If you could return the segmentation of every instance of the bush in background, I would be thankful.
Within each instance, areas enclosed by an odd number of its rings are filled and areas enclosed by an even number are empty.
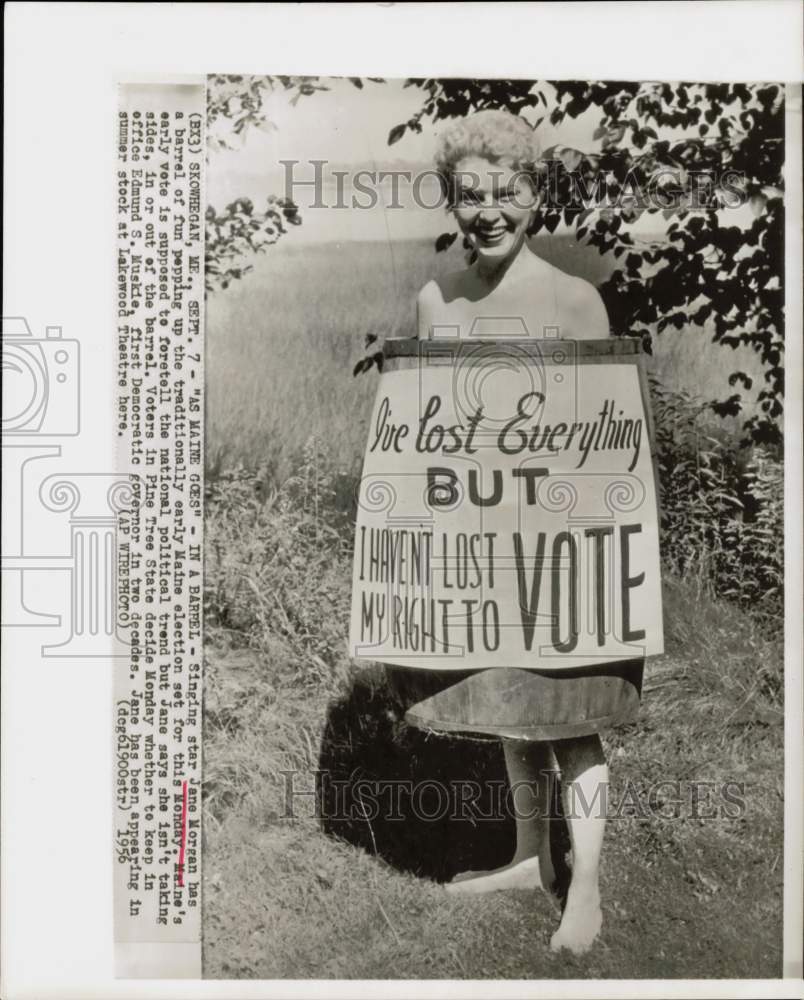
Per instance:
[[[279,485],[271,481],[264,468],[249,469],[241,465],[223,472],[207,486],[206,513],[205,624],[208,633],[230,646],[248,646],[268,652],[285,651],[288,669],[313,682],[331,677],[347,660],[345,629],[349,614],[353,517],[351,509],[340,498],[339,477],[313,440],[304,449],[297,472]]]
[[[722,433],[718,435],[707,419],[708,405],[685,392],[668,390],[656,379],[651,379],[657,466],[661,506],[661,545],[664,564],[675,574],[696,582],[703,593],[732,600],[770,627],[780,628],[784,617],[784,523],[783,466],[779,456],[763,448],[740,449]]]

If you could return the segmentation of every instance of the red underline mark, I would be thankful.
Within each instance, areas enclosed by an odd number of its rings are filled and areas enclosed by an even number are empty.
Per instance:
[[[185,779],[182,784],[182,803],[181,826],[181,834],[178,864],[178,887],[184,887],[184,864],[186,844],[187,822],[188,794],[188,783]]]

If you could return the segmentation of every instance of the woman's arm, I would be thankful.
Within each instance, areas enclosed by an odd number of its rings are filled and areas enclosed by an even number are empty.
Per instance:
[[[435,280],[430,280],[422,289],[417,298],[417,335],[419,340],[427,340],[431,338],[431,330],[434,316],[437,312],[438,304],[443,302],[439,286]]]

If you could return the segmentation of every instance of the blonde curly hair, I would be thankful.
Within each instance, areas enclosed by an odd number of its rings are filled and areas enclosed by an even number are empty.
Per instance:
[[[490,109],[476,112],[451,124],[439,137],[435,158],[435,164],[449,208],[454,205],[456,194],[455,176],[457,163],[468,156],[477,156],[527,174],[536,191],[545,171],[540,144],[533,129],[524,119],[507,111]]]

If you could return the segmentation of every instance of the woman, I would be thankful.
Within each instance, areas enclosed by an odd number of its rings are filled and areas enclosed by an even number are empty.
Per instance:
[[[454,124],[441,136],[436,164],[450,205],[461,231],[474,252],[470,267],[426,284],[418,298],[419,338],[438,338],[448,332],[453,337],[509,336],[511,326],[533,338],[608,338],[608,318],[599,294],[588,282],[566,274],[540,258],[530,248],[526,234],[539,205],[540,154],[534,132],[525,121],[504,111],[480,111]],[[553,888],[554,876],[549,847],[549,775],[557,762],[562,778],[564,813],[568,820],[573,856],[572,876],[561,922],[550,943],[553,950],[566,947],[579,954],[589,948],[601,929],[598,871],[604,832],[608,768],[598,732],[575,738],[559,738],[553,740],[545,742],[503,738],[504,754],[516,809],[517,847],[511,863],[496,871],[463,873],[446,887],[450,894],[475,894],[510,888]],[[546,690],[567,684],[566,671],[535,671]],[[642,661],[633,662],[632,677],[635,689],[641,689]],[[594,670],[585,671],[585,684],[599,683]]]

